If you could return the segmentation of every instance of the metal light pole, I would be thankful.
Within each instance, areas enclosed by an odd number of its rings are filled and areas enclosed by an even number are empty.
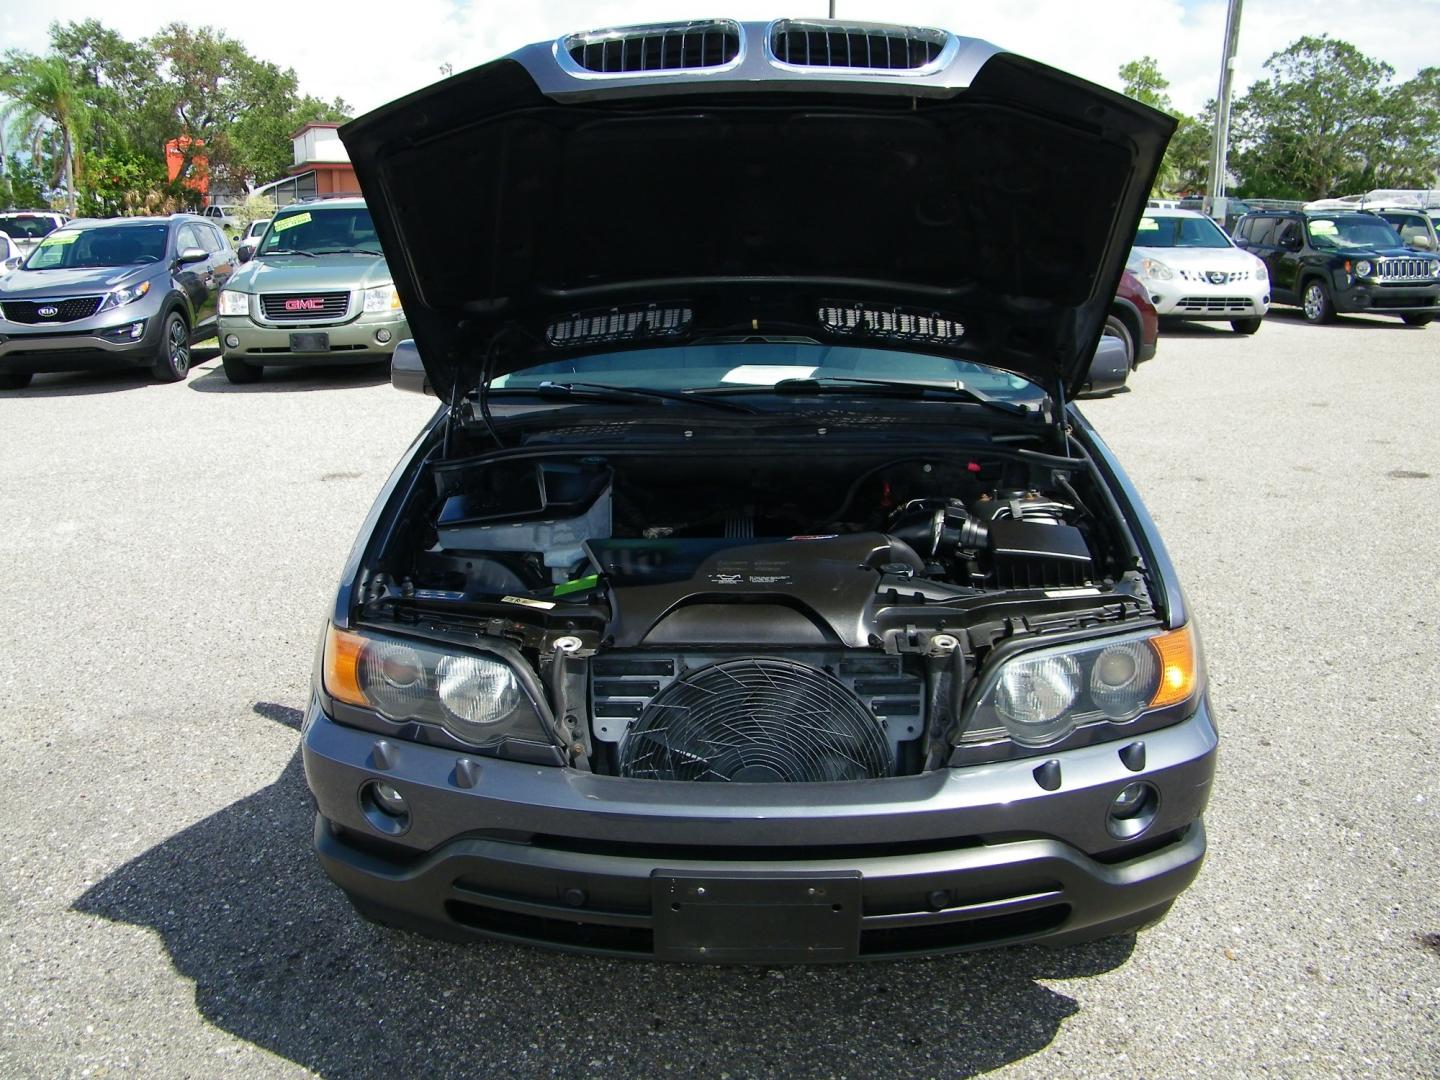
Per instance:
[[[1209,189],[1206,201],[1208,213],[1223,225],[1226,214],[1226,179],[1232,88],[1243,0],[1229,0],[1215,121],[1211,152]]]

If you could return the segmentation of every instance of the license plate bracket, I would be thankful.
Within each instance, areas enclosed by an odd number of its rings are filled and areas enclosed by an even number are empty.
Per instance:
[[[858,871],[810,872],[713,872],[661,869],[651,873],[655,954],[661,960],[730,963],[818,962],[852,960],[858,956],[861,920],[862,876]]]
[[[329,338],[328,333],[321,333],[309,332],[307,333],[293,333],[289,334],[290,348],[291,352],[329,352]]]

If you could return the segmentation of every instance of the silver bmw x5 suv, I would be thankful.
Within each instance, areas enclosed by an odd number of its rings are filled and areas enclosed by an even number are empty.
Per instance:
[[[579,34],[526,48],[359,118],[341,129],[415,335],[394,357],[393,381],[443,400],[378,497],[344,568],[324,632],[301,741],[321,864],[365,916],[451,938],[490,937],[621,955],[704,962],[842,961],[1124,933],[1159,919],[1199,870],[1217,744],[1195,624],[1158,531],[1114,456],[1074,404],[1098,349],[1128,250],[1175,121],[1119,95],[977,40],[915,27],[718,21]],[[454,205],[478,207],[458,242]]]

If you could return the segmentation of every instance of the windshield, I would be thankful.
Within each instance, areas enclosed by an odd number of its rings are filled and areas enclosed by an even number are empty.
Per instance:
[[[24,266],[26,270],[64,269],[94,267],[118,267],[158,262],[164,259],[167,245],[168,227],[165,223],[142,224],[83,229],[64,229],[50,234],[35,248]]]
[[[356,250],[380,253],[380,245],[368,208],[311,208],[276,216],[258,250],[258,256],[298,252],[314,255]]]
[[[27,215],[11,217],[0,217],[0,230],[16,239],[36,239],[47,235],[57,228],[57,222],[54,217],[38,215]]]
[[[1135,246],[1162,248],[1226,248],[1232,246],[1229,240],[1218,226],[1208,218],[1198,217],[1147,217],[1142,219],[1136,235]]]
[[[995,399],[1038,405],[1046,397],[1040,387],[1019,376],[974,363],[925,354],[789,341],[746,341],[631,350],[555,360],[496,378],[494,388],[533,388],[546,381],[582,381],[620,387],[669,390],[768,387],[787,379],[855,378],[953,383]]]
[[[1317,248],[1359,247],[1372,248],[1401,247],[1403,243],[1391,225],[1379,219],[1367,217],[1311,218],[1307,224],[1312,244]]]

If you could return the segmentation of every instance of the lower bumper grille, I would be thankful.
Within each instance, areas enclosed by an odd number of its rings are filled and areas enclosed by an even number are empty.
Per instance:
[[[1203,297],[1191,296],[1181,298],[1176,305],[1175,311],[1194,313],[1252,313],[1255,309],[1255,302],[1247,297]]]

